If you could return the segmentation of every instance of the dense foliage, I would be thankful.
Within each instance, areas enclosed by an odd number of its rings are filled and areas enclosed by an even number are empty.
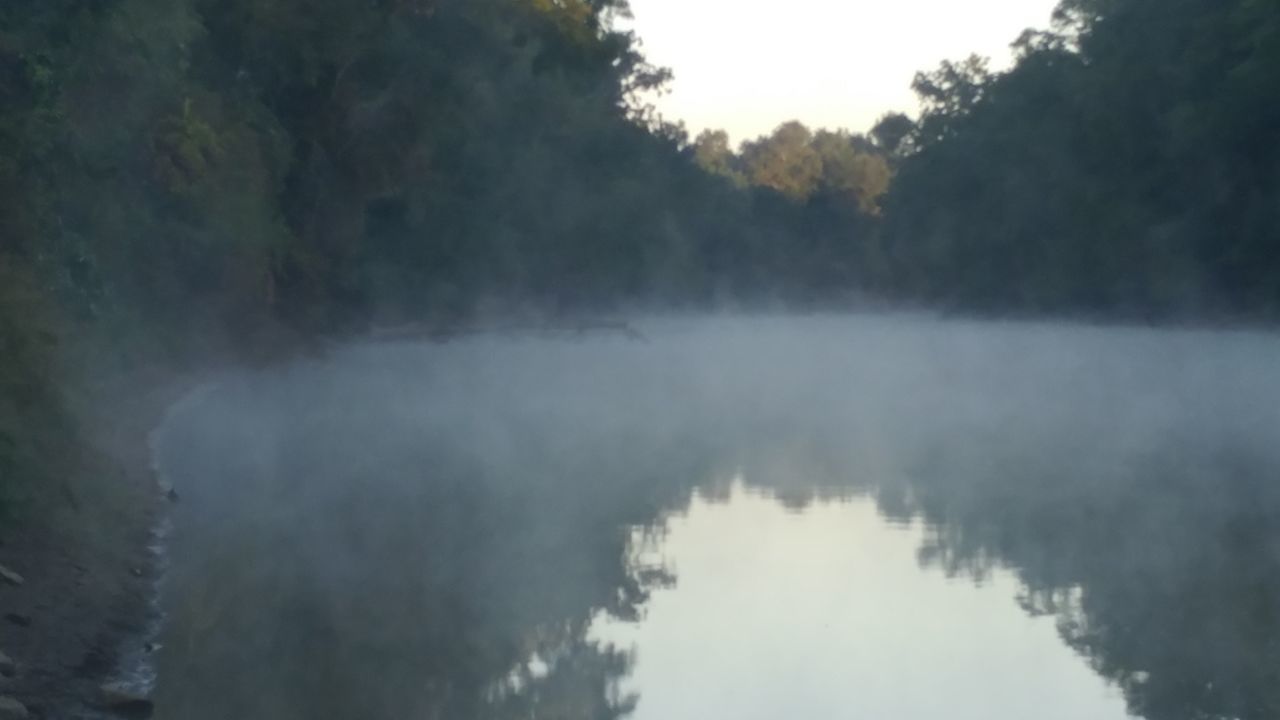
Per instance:
[[[5,4],[0,11],[0,342],[5,354],[0,395],[0,473],[30,451],[32,416],[59,413],[57,360],[92,354],[96,370],[158,356],[198,362],[229,353],[260,354],[310,338],[403,323],[450,324],[493,313],[560,314],[652,303],[681,306],[747,298],[806,299],[855,284],[847,234],[868,229],[869,205],[829,203],[823,232],[794,232],[795,201],[781,185],[766,198],[752,197],[698,166],[680,128],[661,122],[645,101],[670,75],[645,63],[631,34],[615,29],[628,7],[620,0],[217,0],[55,0]]]
[[[1266,0],[1063,0],[1051,32],[1028,32],[1017,42],[1018,62],[1009,72],[992,73],[980,59],[949,63],[915,80],[923,107],[886,205],[886,239],[893,252],[898,289],[911,296],[978,309],[1142,316],[1219,316],[1273,318],[1280,309],[1280,85],[1280,7]]]

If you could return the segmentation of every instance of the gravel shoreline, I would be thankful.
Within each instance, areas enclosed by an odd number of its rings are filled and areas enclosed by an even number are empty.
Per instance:
[[[83,476],[68,484],[64,497],[45,498],[0,531],[0,565],[21,575],[21,583],[5,582],[0,589],[0,651],[12,661],[11,673],[0,679],[0,697],[22,704],[28,717],[67,720],[149,716],[145,698],[155,680],[147,658],[161,619],[157,603],[158,584],[164,572],[169,497],[156,477],[152,445],[154,434],[172,407],[197,386],[190,377],[155,374],[115,384],[82,420],[86,439],[96,454],[84,464]],[[19,706],[0,702],[0,718],[23,717]]]

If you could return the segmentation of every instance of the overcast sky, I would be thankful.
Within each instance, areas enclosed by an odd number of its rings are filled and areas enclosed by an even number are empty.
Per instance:
[[[964,57],[973,52],[989,56],[999,65],[1008,63],[1010,43],[1027,27],[1047,27],[1055,0],[776,0],[631,0],[635,28],[651,61],[671,68],[677,75],[670,94],[658,102],[667,119],[684,121],[693,134],[708,127],[728,129],[734,143],[766,133],[785,120],[799,119],[812,126],[866,131],[882,113],[892,110],[915,111],[916,103],[909,86],[915,71],[934,68],[943,59]]]

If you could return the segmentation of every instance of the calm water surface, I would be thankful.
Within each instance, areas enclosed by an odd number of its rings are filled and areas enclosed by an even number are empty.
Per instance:
[[[1028,615],[1017,607],[1018,583],[1010,572],[995,572],[981,584],[920,570],[916,554],[925,534],[919,526],[887,525],[870,501],[821,502],[800,511],[787,510],[772,497],[736,487],[724,503],[695,500],[685,516],[670,522],[669,533],[652,552],[677,571],[678,586],[651,596],[643,623],[624,623],[603,619],[594,636],[638,650],[635,665],[623,686],[639,700],[634,715],[639,720],[718,717],[735,718],[843,717],[1104,719],[1127,717],[1123,699],[1059,640],[1053,619]]]
[[[948,322],[906,316],[659,320],[637,323],[646,340],[605,334],[474,337],[443,345],[389,344],[355,347],[291,367],[231,377],[180,406],[158,436],[158,464],[184,496],[175,508],[158,697],[159,716],[178,718],[866,718],[1276,718],[1280,713],[1280,343],[1271,335]]]

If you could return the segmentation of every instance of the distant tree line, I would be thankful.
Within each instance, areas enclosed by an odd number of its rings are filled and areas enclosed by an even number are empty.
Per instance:
[[[917,120],[896,112],[882,117],[867,137],[807,129],[794,121],[735,150],[723,132],[704,132],[693,144],[698,163],[750,193],[767,190],[791,200],[789,226],[793,247],[833,232],[859,290],[889,300],[969,312],[1113,318],[1273,321],[1280,312],[1280,92],[1280,6],[1266,0],[1062,0],[1049,30],[1027,30],[1014,44],[1016,62],[1008,71],[994,72],[985,58],[974,56],[917,74],[913,86],[921,105]],[[818,208],[843,191],[855,198],[861,212],[853,222],[822,215]]]

